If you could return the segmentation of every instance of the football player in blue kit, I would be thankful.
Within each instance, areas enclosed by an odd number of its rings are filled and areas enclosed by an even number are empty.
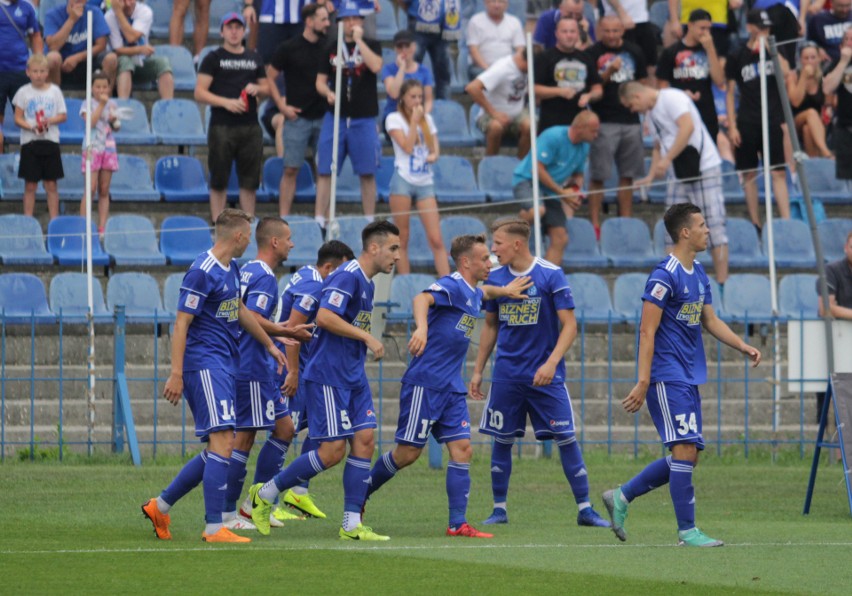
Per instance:
[[[553,439],[559,447],[561,463],[579,509],[577,523],[582,526],[609,527],[609,523],[592,508],[589,498],[589,481],[581,451],[576,439],[574,416],[565,380],[564,356],[576,337],[577,330],[572,293],[561,268],[533,256],[529,249],[530,227],[526,221],[512,216],[496,220],[492,226],[492,250],[501,266],[492,270],[486,281],[489,285],[506,286],[519,276],[528,276],[532,282],[525,299],[502,297],[485,302],[486,315],[470,387],[470,395],[475,399],[484,399],[481,389],[484,368],[496,343],[497,350],[487,402],[483,411],[479,432],[493,437],[491,468],[494,511],[484,524],[508,523],[506,504],[512,464],[512,448],[516,437],[524,437],[528,415],[537,440]]]
[[[457,272],[441,278],[413,299],[413,314],[416,327],[407,346],[413,357],[402,379],[399,417],[395,448],[382,456],[371,469],[368,498],[399,471],[417,461],[432,432],[438,442],[446,444],[450,457],[446,477],[446,488],[449,505],[449,523],[446,535],[491,539],[492,534],[480,532],[467,523],[466,513],[471,483],[469,469],[472,452],[470,440],[470,421],[462,372],[472,332],[481,310],[481,302],[503,296],[519,299],[527,298],[522,292],[530,283],[528,279],[520,276],[504,287],[484,286],[478,289],[476,284],[487,279],[491,266],[485,235],[464,235],[452,239],[451,255],[457,266]]]
[[[659,264],[648,278],[642,298],[643,302],[638,353],[638,382],[622,402],[626,411],[634,413],[640,410],[650,389],[647,406],[657,431],[671,455],[654,461],[621,487],[604,492],[603,498],[612,520],[612,529],[621,542],[626,540],[625,522],[629,504],[637,497],[668,483],[678,526],[678,544],[684,546],[709,547],[722,546],[723,542],[707,536],[695,526],[695,498],[692,477],[699,453],[703,448],[701,401],[697,386],[706,383],[706,361],[702,337],[702,326],[719,341],[743,353],[756,367],[762,358],[759,350],[745,343],[715,314],[709,278],[694,256],[707,248],[709,232],[699,208],[689,202],[670,207],[664,215],[665,228],[674,242],[673,252]]]
[[[171,373],[165,385],[164,397],[175,406],[185,394],[195,422],[195,433],[208,447],[187,463],[167,488],[142,506],[143,513],[153,523],[156,536],[161,539],[171,539],[169,510],[177,501],[200,483],[203,487],[206,526],[201,539],[207,542],[244,543],[251,540],[235,534],[223,526],[222,516],[228,479],[228,470],[234,440],[235,418],[234,404],[236,367],[239,362],[238,341],[241,327],[258,341],[281,369],[286,365],[285,355],[276,347],[268,334],[293,335],[293,331],[267,321],[260,323],[240,300],[240,271],[235,259],[242,255],[249,243],[251,216],[237,209],[225,209],[215,221],[216,241],[213,247],[200,255],[190,267],[182,282],[172,340]]]
[[[399,258],[399,229],[390,222],[381,220],[368,224],[362,231],[362,251],[358,258],[341,266],[324,281],[321,300],[316,319],[318,330],[303,375],[302,391],[309,414],[309,436],[320,444],[318,449],[299,456],[269,482],[252,486],[249,493],[252,498],[252,518],[260,533],[269,534],[269,514],[274,500],[283,491],[309,479],[344,459],[347,441],[351,448],[343,471],[344,515],[339,535],[342,540],[389,540],[361,523],[361,510],[365,501],[374,446],[374,430],[377,426],[371,391],[364,367],[367,350],[378,360],[384,356],[384,346],[370,334],[374,291],[373,277],[379,273],[390,273]]]

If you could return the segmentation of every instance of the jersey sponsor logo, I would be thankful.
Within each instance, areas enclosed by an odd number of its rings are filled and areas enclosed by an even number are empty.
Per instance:
[[[469,425],[470,424],[466,421],[462,421],[461,425],[463,428],[467,428]]]
[[[436,292],[440,292],[444,291],[444,288],[439,285],[440,284],[434,283],[429,286],[429,290],[432,291]]]
[[[366,412],[367,417],[375,417],[373,410],[369,409]]]
[[[268,296],[264,295],[260,295],[257,300],[257,304],[258,308],[263,309],[267,308],[268,302]]]
[[[344,298],[343,294],[333,290],[329,299],[329,302],[332,306],[339,307],[342,305]]]
[[[657,283],[654,287],[651,292],[651,296],[658,300],[662,301],[666,295],[668,289],[664,285]]]
[[[470,338],[472,334],[475,324],[476,319],[472,316],[464,313],[456,325],[456,329],[463,332],[466,338]]]
[[[361,329],[369,333],[371,332],[371,321],[372,315],[371,311],[359,311],[359,312],[355,319],[353,320],[352,325]]]
[[[304,295],[301,299],[299,303],[300,308],[304,310],[311,310],[315,302],[312,296]]]
[[[571,420],[556,420],[550,419],[549,424],[552,428],[565,427],[571,427]]]
[[[188,294],[186,298],[185,303],[186,308],[194,310],[198,308],[199,303],[200,299],[198,295],[192,294]]]
[[[239,298],[233,298],[221,302],[216,315],[217,318],[222,318],[226,319],[226,322],[233,322],[237,320],[239,316],[240,300]]]
[[[686,322],[688,326],[695,326],[700,324],[700,319],[703,306],[703,299],[698,301],[683,304],[677,316],[678,320]]]
[[[519,326],[534,325],[538,323],[541,299],[539,298],[529,298],[519,302],[509,302],[500,304],[499,313],[499,320],[510,326]]]

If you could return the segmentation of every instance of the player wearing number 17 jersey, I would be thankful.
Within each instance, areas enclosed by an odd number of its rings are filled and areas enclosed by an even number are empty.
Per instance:
[[[625,522],[629,503],[635,498],[668,483],[678,526],[679,545],[702,547],[722,546],[723,542],[707,536],[695,526],[695,498],[692,477],[699,451],[703,450],[701,403],[698,386],[706,382],[706,364],[701,329],[702,325],[718,340],[748,356],[755,367],[761,361],[760,351],[744,342],[715,314],[709,280],[703,268],[695,259],[695,255],[707,248],[709,231],[698,207],[688,202],[670,207],[664,217],[665,227],[675,244],[672,253],[657,266],[648,279],[642,298],[643,302],[638,353],[638,382],[622,403],[627,412],[635,413],[640,410],[649,389],[648,410],[664,444],[672,454],[653,462],[621,487],[604,492],[603,498],[612,520],[612,530],[621,541],[626,541]]]
[[[488,398],[478,431],[494,437],[491,464],[494,511],[484,524],[508,523],[506,505],[512,462],[512,447],[516,437],[524,436],[528,415],[538,440],[554,439],[559,447],[562,466],[579,509],[577,524],[583,526],[609,527],[609,523],[596,513],[590,504],[588,475],[576,437],[573,411],[565,380],[564,356],[576,336],[573,296],[562,270],[546,261],[533,257],[529,250],[530,225],[519,218],[504,218],[493,222],[493,251],[501,266],[491,272],[487,280],[490,285],[505,286],[520,276],[528,276],[533,284],[525,291],[526,299],[503,297],[486,302],[486,315],[470,389],[473,399],[482,399],[481,385],[484,367],[496,343],[497,351]]]

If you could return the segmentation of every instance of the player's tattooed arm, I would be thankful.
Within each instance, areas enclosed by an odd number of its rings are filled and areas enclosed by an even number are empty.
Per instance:
[[[416,357],[422,355],[426,347],[428,330],[428,310],[435,302],[434,296],[428,292],[422,292],[413,299],[413,316],[415,323],[415,329],[408,344],[408,349],[411,355]]]
[[[750,359],[753,367],[755,367],[761,362],[761,354],[759,350],[747,344],[735,333],[730,328],[725,322],[718,318],[713,307],[709,304],[704,304],[702,311],[702,323],[705,329],[718,340],[727,345],[739,351]]]
[[[505,286],[499,286],[483,285],[481,288],[484,300],[491,300],[502,297],[506,297],[512,299],[526,299],[528,296],[522,293],[534,284],[529,276],[521,276],[514,279],[510,283]]]
[[[183,392],[183,366],[187,334],[189,326],[194,318],[194,314],[178,311],[172,335],[171,366],[171,372],[164,389],[164,396],[171,404],[176,405],[179,403]]]
[[[477,352],[476,360],[469,388],[469,394],[472,399],[478,400],[482,400],[485,396],[481,389],[484,367],[490,356],[496,343],[498,327],[498,316],[496,312],[487,312],[480,337],[479,348]]]
[[[634,413],[640,410],[645,401],[647,392],[650,385],[651,365],[653,358],[656,332],[661,322],[663,311],[660,307],[646,300],[643,305],[639,335],[638,362],[638,382],[622,402],[623,407],[627,412]]]
[[[361,341],[362,341],[373,354],[376,361],[381,360],[384,355],[384,348],[382,342],[375,338],[368,332],[349,323],[331,310],[324,308],[320,308],[317,315],[316,321],[318,326],[325,330],[340,336]]]

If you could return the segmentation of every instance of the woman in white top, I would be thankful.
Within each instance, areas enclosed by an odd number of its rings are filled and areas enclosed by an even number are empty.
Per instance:
[[[435,267],[439,277],[450,273],[447,253],[441,236],[440,223],[433,183],[432,165],[438,159],[439,153],[437,130],[431,117],[425,113],[423,102],[423,84],[415,79],[406,79],[401,86],[397,110],[387,116],[385,127],[392,140],[395,157],[395,170],[390,182],[390,207],[394,222],[400,230],[400,259],[396,267],[398,274],[410,273],[410,264],[408,256],[408,244],[410,232],[409,220],[413,199],[424,228],[426,237],[435,259]]]

